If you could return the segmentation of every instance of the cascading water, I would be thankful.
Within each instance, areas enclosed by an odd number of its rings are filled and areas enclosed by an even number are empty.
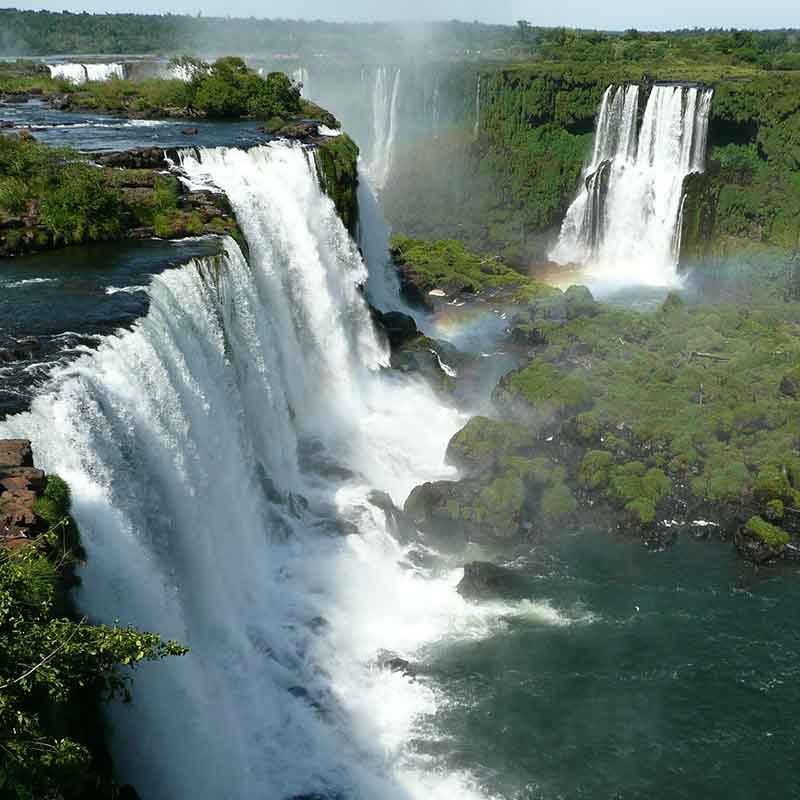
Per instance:
[[[445,444],[463,420],[438,402],[421,383],[377,369],[387,358],[356,285],[367,277],[363,263],[299,145],[274,144],[250,150],[218,149],[184,153],[182,167],[194,183],[211,182],[228,194],[250,246],[250,264],[230,239],[222,256],[165,272],[152,280],[149,313],[131,329],[109,337],[95,351],[57,370],[27,412],[0,422],[0,436],[30,436],[39,464],[69,480],[88,558],[78,604],[95,618],[139,625],[190,644],[191,655],[139,670],[132,705],[115,708],[114,752],[122,776],[134,782],[145,800],[287,799],[302,794],[389,800],[479,797],[466,776],[438,773],[431,761],[419,761],[406,746],[419,716],[436,710],[437,694],[425,684],[374,666],[382,647],[410,657],[427,643],[464,632],[488,635],[500,608],[467,606],[452,589],[456,574],[437,580],[414,567],[387,528],[386,517],[367,500],[372,488],[388,491],[399,504],[414,484],[449,473],[441,462]]]
[[[292,78],[294,82],[302,85],[301,95],[305,98],[310,98],[310,81],[308,68],[303,67],[299,67],[292,72]]]
[[[473,130],[473,135],[476,140],[479,136],[480,126],[481,94],[481,76],[478,75],[476,91],[475,114],[475,120]]]
[[[397,126],[397,106],[401,77],[401,70],[379,66],[375,71],[372,93],[372,111],[373,117],[372,134],[372,150],[367,162],[367,170],[378,192],[384,187],[391,170]]]
[[[689,173],[703,171],[712,90],[695,86],[657,85],[652,88],[637,138],[637,123],[640,89],[635,85],[606,89],[601,105],[591,160],[583,172],[580,192],[565,216],[558,242],[549,257],[556,262],[586,265],[590,276],[602,283],[670,286],[680,283],[676,270],[680,243],[676,244],[683,201],[683,181]]]
[[[66,80],[75,84],[81,84],[87,81],[106,81],[115,77],[121,79],[125,78],[125,66],[120,63],[65,63],[48,65],[51,77]]]

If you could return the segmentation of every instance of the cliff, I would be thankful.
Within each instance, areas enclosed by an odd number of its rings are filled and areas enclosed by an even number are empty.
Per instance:
[[[576,190],[581,170],[592,143],[595,120],[603,93],[607,85],[638,81],[647,92],[655,81],[699,81],[715,89],[709,128],[707,178],[688,182],[683,258],[755,243],[794,248],[797,244],[800,203],[800,72],[766,72],[758,69],[705,64],[666,66],[655,63],[623,63],[591,64],[575,62],[486,67],[464,66],[473,77],[468,96],[462,96],[463,120],[439,136],[399,150],[384,198],[388,218],[399,233],[430,238],[460,238],[475,249],[497,253],[519,265],[544,258]],[[480,79],[479,109],[474,94]]]

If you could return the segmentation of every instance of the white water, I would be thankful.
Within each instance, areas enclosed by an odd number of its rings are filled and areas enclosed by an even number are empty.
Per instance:
[[[476,92],[475,115],[475,119],[473,133],[474,138],[477,139],[479,135],[480,127],[481,94],[481,76],[478,75]]]
[[[380,192],[385,185],[391,170],[397,126],[397,104],[401,78],[401,70],[379,66],[375,71],[372,93],[372,148],[366,168],[376,189]]]
[[[106,81],[116,77],[121,79],[125,77],[124,65],[120,63],[64,63],[48,65],[52,78],[60,78],[76,84],[81,84],[87,81]]]
[[[641,130],[637,135],[639,87],[632,85],[606,89],[601,106],[591,161],[583,172],[579,194],[565,216],[558,242],[549,256],[558,263],[587,265],[587,275],[599,285],[639,284],[661,286],[681,285],[677,270],[679,250],[678,239],[683,197],[683,180],[689,173],[703,171],[712,90],[676,85],[653,86],[644,114]]]
[[[406,746],[421,716],[435,710],[440,697],[423,683],[374,667],[376,654],[384,647],[411,658],[428,644],[452,637],[488,636],[508,607],[466,605],[454,591],[457,572],[438,578],[400,564],[406,553],[388,532],[384,514],[365,500],[372,486],[389,492],[400,505],[414,484],[450,473],[441,463],[446,442],[464,419],[439,403],[423,385],[377,369],[388,357],[355,284],[366,279],[365,267],[300,147],[274,144],[249,151],[217,149],[184,154],[182,165],[194,183],[213,182],[228,193],[250,246],[250,265],[231,240],[220,260],[202,259],[152,279],[150,312],[131,329],[105,339],[96,351],[57,371],[27,412],[0,423],[0,436],[30,436],[39,465],[62,474],[73,487],[75,512],[89,556],[78,603],[95,618],[134,624],[189,643],[192,655],[139,670],[132,705],[116,708],[114,750],[122,776],[134,782],[144,800],[282,800],[303,792],[340,793],[352,800],[444,800],[481,797],[467,775],[438,773],[435,762],[416,759]],[[327,462],[353,472],[349,479],[320,467]],[[314,468],[300,455],[313,449]]]
[[[304,67],[298,67],[293,71],[291,76],[295,83],[303,84],[302,85],[301,95],[305,98],[310,98],[310,79],[309,70]]]

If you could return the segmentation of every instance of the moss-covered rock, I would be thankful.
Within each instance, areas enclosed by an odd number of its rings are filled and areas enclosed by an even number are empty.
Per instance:
[[[779,558],[783,555],[786,545],[790,543],[791,539],[790,535],[780,528],[766,521],[759,516],[753,516],[738,531],[735,538],[736,547],[745,558],[756,563],[761,563]]]
[[[535,438],[529,430],[515,422],[495,420],[481,416],[471,418],[466,426],[453,436],[448,445],[445,461],[465,471],[481,471],[489,469],[513,451],[523,450],[532,446]]]
[[[592,385],[581,370],[562,370],[550,363],[537,359],[523,369],[510,373],[502,379],[494,391],[493,399],[501,407],[517,411],[525,407],[545,419],[581,410],[591,404],[593,395]]]
[[[359,149],[353,140],[345,134],[334,137],[321,137],[317,141],[315,156],[321,186],[333,201],[339,215],[351,235],[356,236],[359,214],[357,193],[358,181],[358,161]]]

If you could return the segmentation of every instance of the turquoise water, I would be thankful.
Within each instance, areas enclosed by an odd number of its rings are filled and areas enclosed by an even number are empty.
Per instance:
[[[666,551],[654,552],[631,540],[585,530],[541,542],[520,568],[528,577],[515,600],[532,602],[531,613],[511,615],[490,637],[449,645],[429,653],[423,679],[442,690],[449,700],[430,722],[447,734],[432,753],[452,767],[470,770],[488,792],[506,798],[615,798],[619,800],[698,798],[795,798],[800,796],[797,714],[800,704],[800,633],[796,622],[800,596],[798,569],[784,566],[756,571],[738,559],[730,542],[681,538]]]

